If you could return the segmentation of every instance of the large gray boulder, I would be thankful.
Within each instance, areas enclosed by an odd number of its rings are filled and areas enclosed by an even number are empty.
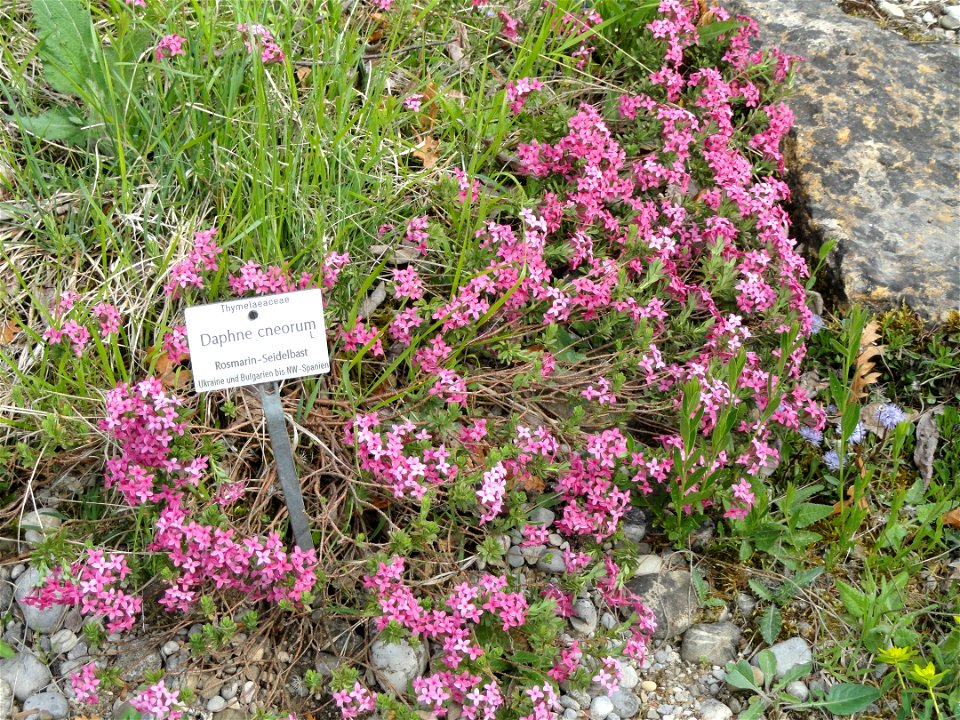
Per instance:
[[[732,0],[723,3],[728,10],[753,17],[759,24],[761,43],[807,59],[798,67],[794,96],[787,101],[796,116],[795,141],[786,149],[796,208],[796,233],[815,251],[823,240],[839,241],[830,258],[827,279],[837,299],[890,307],[904,300],[925,318],[943,321],[950,310],[960,309],[960,197],[960,48],[946,43],[915,43],[868,20],[843,14],[833,0]]]

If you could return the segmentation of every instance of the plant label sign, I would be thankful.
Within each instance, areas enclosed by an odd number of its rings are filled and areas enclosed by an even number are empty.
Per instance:
[[[330,369],[321,292],[317,288],[299,291],[189,307],[185,310],[188,341],[195,389],[200,392],[271,382],[325,373]]]

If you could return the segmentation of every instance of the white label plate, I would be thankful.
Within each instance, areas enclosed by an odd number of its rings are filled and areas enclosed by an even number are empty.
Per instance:
[[[185,310],[187,333],[195,390],[202,392],[326,373],[330,370],[321,293],[317,288],[295,292],[264,296],[190,307]]]

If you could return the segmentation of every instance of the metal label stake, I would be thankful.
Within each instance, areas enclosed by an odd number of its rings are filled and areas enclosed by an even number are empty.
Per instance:
[[[306,513],[302,492],[295,465],[290,439],[286,427],[285,417],[281,406],[278,386],[276,382],[267,382],[256,385],[261,402],[278,474],[289,516],[290,524],[294,534],[296,545],[302,550],[314,549],[309,523]]]

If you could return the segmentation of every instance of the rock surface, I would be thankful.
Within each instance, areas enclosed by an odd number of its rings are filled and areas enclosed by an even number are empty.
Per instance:
[[[800,665],[813,663],[813,655],[809,644],[803,639],[799,637],[794,637],[785,641],[772,645],[769,649],[774,655],[776,659],[776,674],[778,678],[782,677],[790,670]],[[755,657],[751,662],[757,664],[757,658]]]
[[[669,639],[682,634],[694,623],[699,606],[689,572],[679,570],[657,574],[646,574],[633,579],[627,585],[630,590],[639,595],[646,606],[655,613],[656,620],[656,630],[652,637],[656,639]]]
[[[845,15],[831,0],[730,0],[725,7],[754,17],[760,26],[760,42],[807,59],[798,66],[795,93],[788,103],[796,116],[795,141],[787,150],[796,210],[796,231],[813,253],[825,239],[839,241],[828,259],[828,280],[839,300],[891,307],[904,300],[926,318],[941,320],[960,307],[960,200],[957,190],[960,167],[960,123],[956,123],[960,93],[960,52],[954,44],[918,43],[883,29],[868,19]]]
[[[684,635],[681,652],[681,657],[687,662],[694,663],[701,662],[711,665],[723,666],[736,658],[737,648],[741,635],[740,629],[734,624],[730,622],[714,623],[693,625]]]
[[[382,687],[398,694],[405,694],[410,683],[426,670],[428,654],[424,643],[422,642],[414,646],[404,640],[396,643],[388,643],[378,638],[372,644],[370,650],[370,664],[378,681]]]

